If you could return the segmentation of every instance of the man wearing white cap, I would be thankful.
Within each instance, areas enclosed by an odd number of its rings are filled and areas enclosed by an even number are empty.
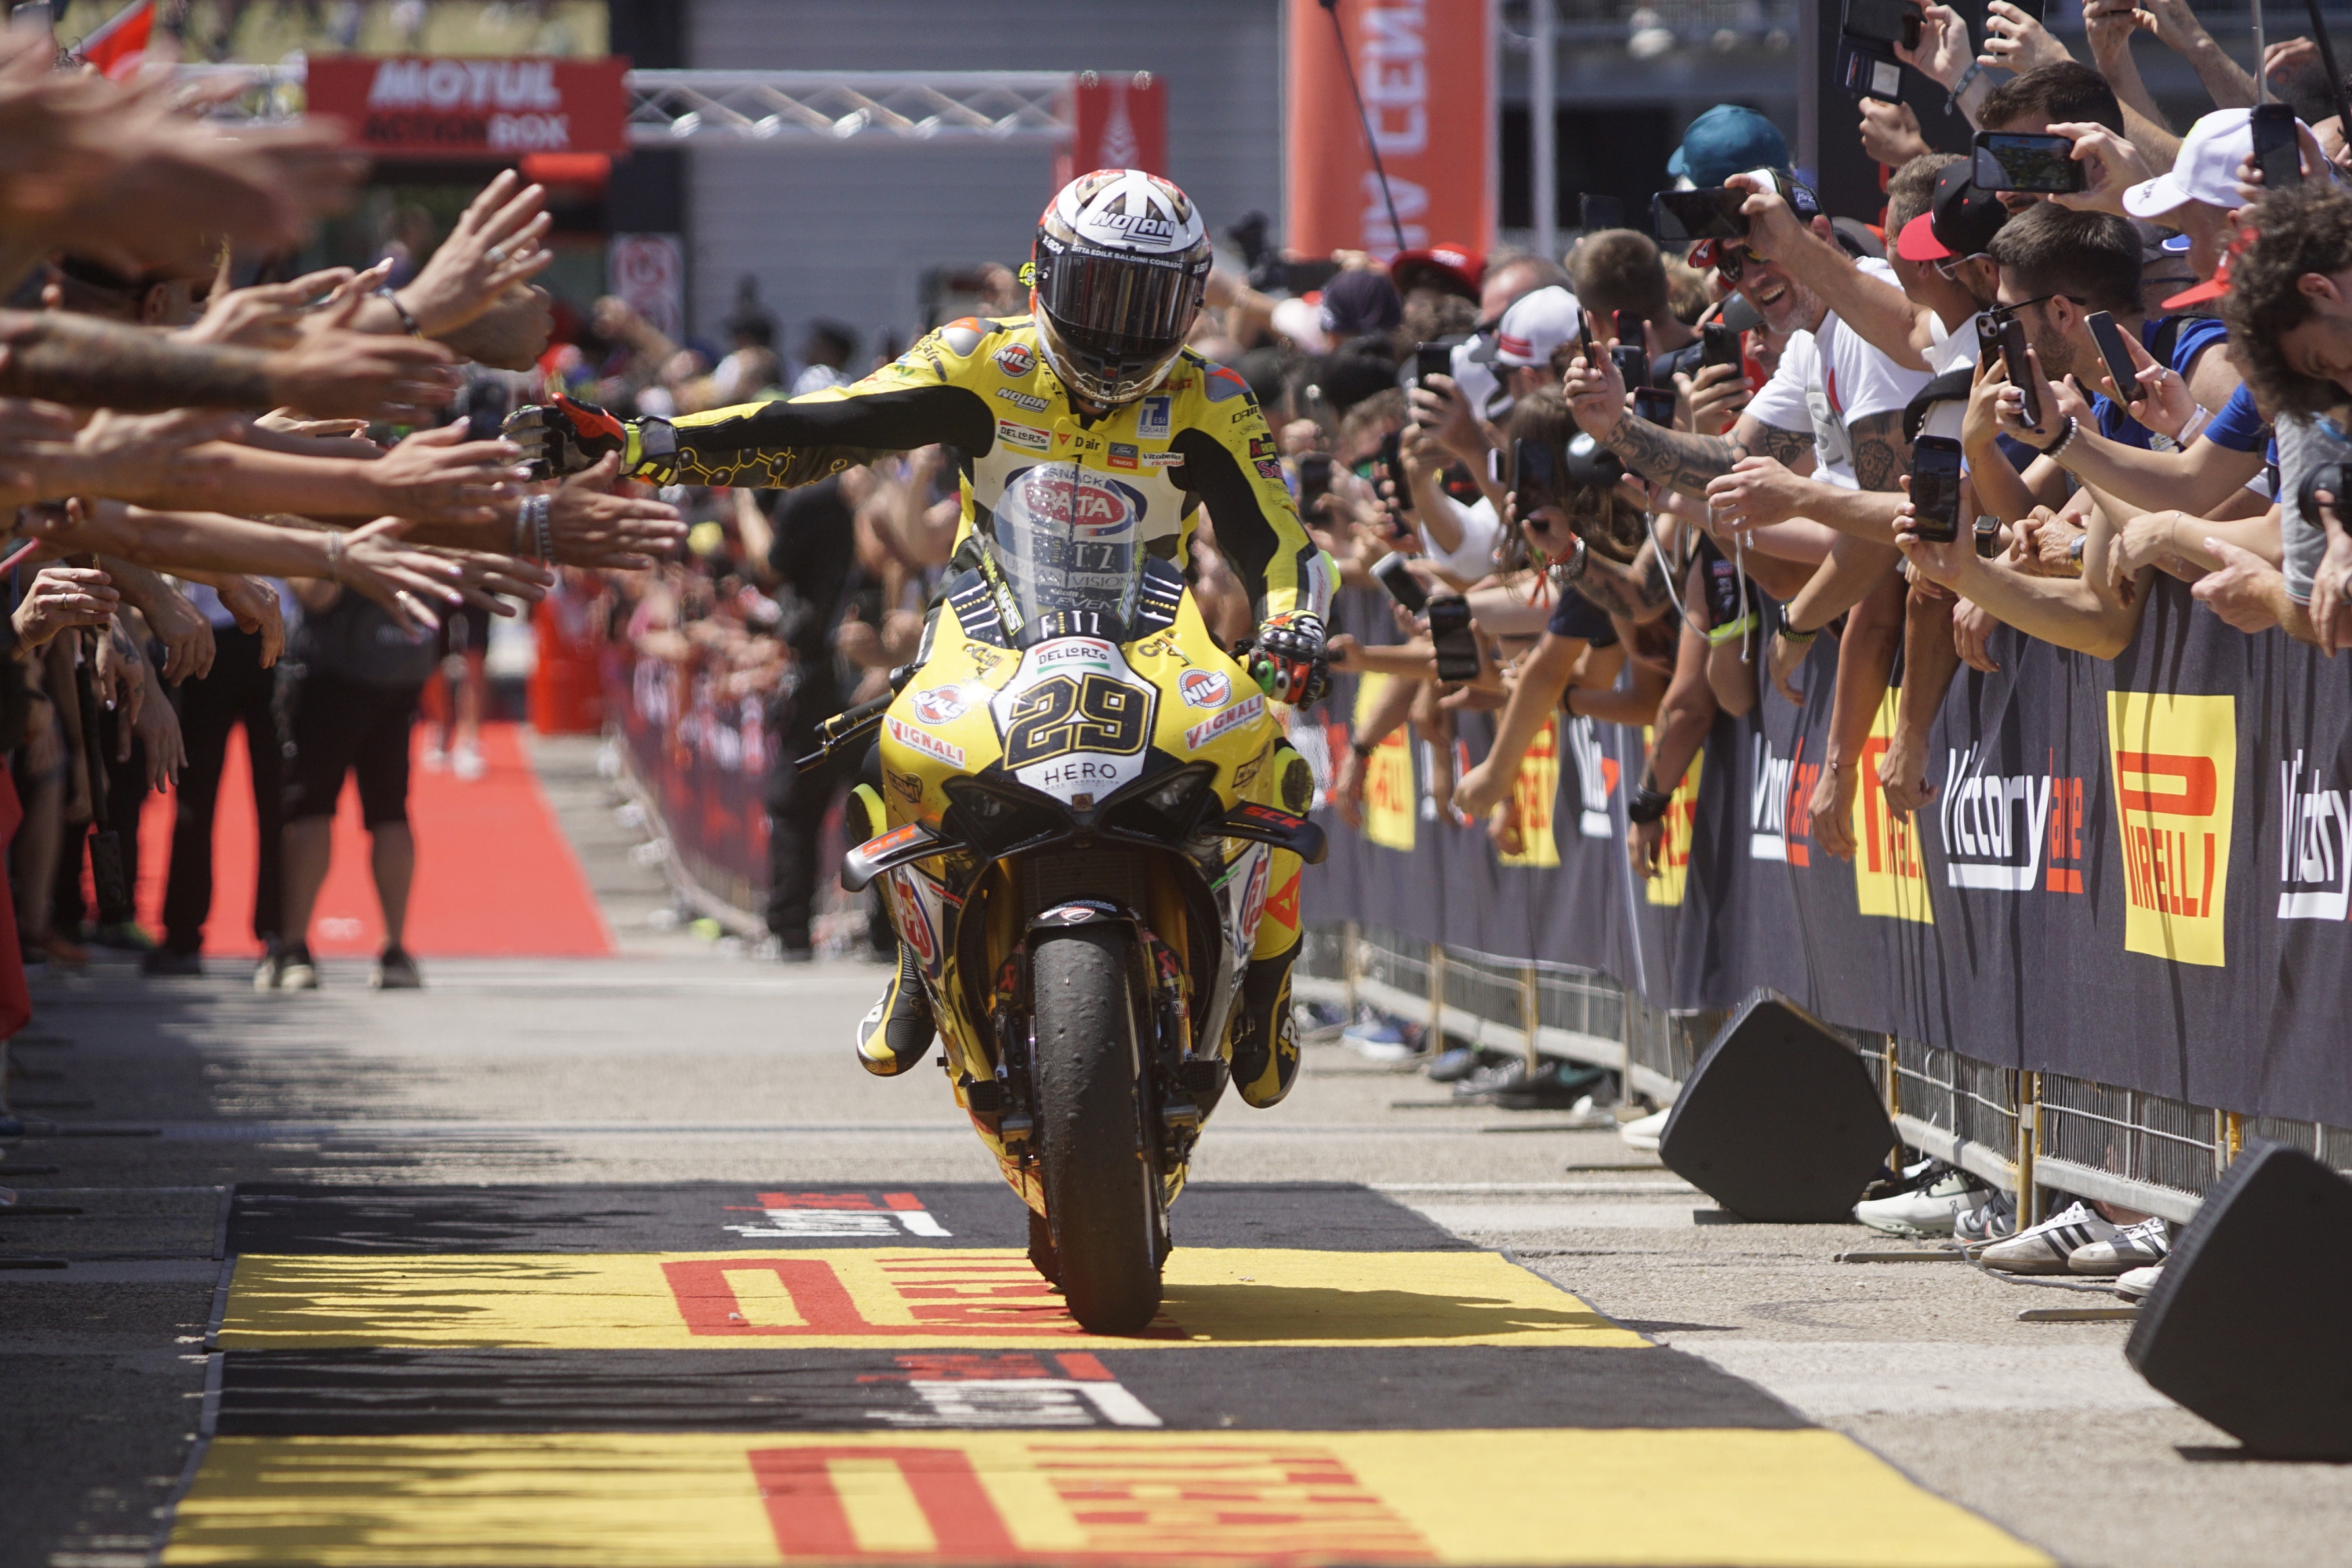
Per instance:
[[[1551,285],[1524,296],[1507,310],[1490,344],[1482,342],[1468,351],[1470,360],[1494,363],[1499,380],[1514,400],[1558,383],[1561,370],[1553,368],[1559,349],[1580,337],[1581,310],[1578,298],[1566,288]]]
[[[2219,109],[2197,120],[2183,141],[2177,160],[2169,172],[2129,187],[2122,195],[2123,206],[2129,216],[2176,228],[2189,238],[2189,263],[2198,279],[2211,279],[2231,240],[2228,216],[2244,204],[2237,181],[2239,167],[2253,154],[2250,109]]]

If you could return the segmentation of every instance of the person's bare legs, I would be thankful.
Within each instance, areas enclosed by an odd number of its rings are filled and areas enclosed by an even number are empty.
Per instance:
[[[404,920],[415,864],[415,838],[409,824],[405,820],[379,825],[372,831],[372,871],[379,898],[387,950],[404,948]]]
[[[314,815],[286,823],[283,831],[285,891],[282,942],[289,948],[307,949],[308,934],[316,900],[331,867],[331,854],[332,817]]]

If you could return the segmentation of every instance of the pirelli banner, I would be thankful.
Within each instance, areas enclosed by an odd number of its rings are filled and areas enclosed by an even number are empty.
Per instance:
[[[1624,807],[1646,746],[1643,733],[1578,719],[1549,729],[1519,776],[1524,837],[1518,854],[1500,855],[1484,828],[1439,820],[1426,795],[1427,759],[1401,736],[1375,753],[1360,836],[1325,811],[1333,853],[1305,884],[1309,921],[1356,919],[1494,955],[1560,961],[1605,970],[1662,1007],[1722,1007],[1767,984],[1845,1026],[1895,1033],[2000,1065],[2056,1071],[2250,1113],[2352,1123],[2352,661],[2330,662],[2277,633],[2250,637],[2228,628],[2170,579],[2159,579],[2135,644],[2112,663],[2000,631],[1992,646],[1999,673],[1959,672],[1932,734],[1931,805],[1909,818],[1890,812],[1875,774],[1894,713],[1890,695],[1862,764],[1853,863],[1830,857],[1810,839],[1807,807],[1819,779],[1836,649],[1823,638],[1804,672],[1804,709],[1769,693],[1748,720],[1720,719],[1669,810],[1666,875],[1637,879],[1626,861]],[[1465,718],[1459,748],[1465,761],[1483,752],[1484,721]],[[1331,726],[1307,737],[1338,755],[1345,732]]]

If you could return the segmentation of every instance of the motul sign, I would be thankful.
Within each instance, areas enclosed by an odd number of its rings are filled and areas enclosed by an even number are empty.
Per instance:
[[[623,153],[626,151],[625,59],[330,57],[308,63],[308,111],[345,121],[354,144],[370,151],[404,155],[505,157],[531,153]]]

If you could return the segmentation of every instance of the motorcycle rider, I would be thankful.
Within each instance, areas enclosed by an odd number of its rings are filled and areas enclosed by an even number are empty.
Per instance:
[[[964,318],[935,331],[864,380],[792,399],[629,422],[567,398],[517,412],[506,428],[545,473],[569,474],[620,451],[624,473],[649,482],[793,488],[888,453],[940,442],[956,451],[964,508],[945,600],[982,579],[982,531],[1008,487],[1047,464],[1106,474],[1134,507],[1144,547],[1182,565],[1198,506],[1210,507],[1219,547],[1250,592],[1259,624],[1244,666],[1270,700],[1305,706],[1328,689],[1324,626],[1336,570],[1300,525],[1267,423],[1244,379],[1185,348],[1211,269],[1212,249],[1197,209],[1173,184],[1139,170],[1096,170],[1066,184],[1041,214],[1028,268],[1032,315],[992,320]],[[1288,974],[1299,949],[1296,864],[1267,900],[1233,1030],[1233,1077],[1249,1104],[1269,1106],[1286,1095],[1297,1068]],[[895,1076],[919,1062],[936,1033],[919,965],[902,943],[898,975],[857,1031],[860,1064],[879,1076]],[[1303,813],[1312,794],[1306,763],[1283,744],[1276,763],[1285,806]]]

